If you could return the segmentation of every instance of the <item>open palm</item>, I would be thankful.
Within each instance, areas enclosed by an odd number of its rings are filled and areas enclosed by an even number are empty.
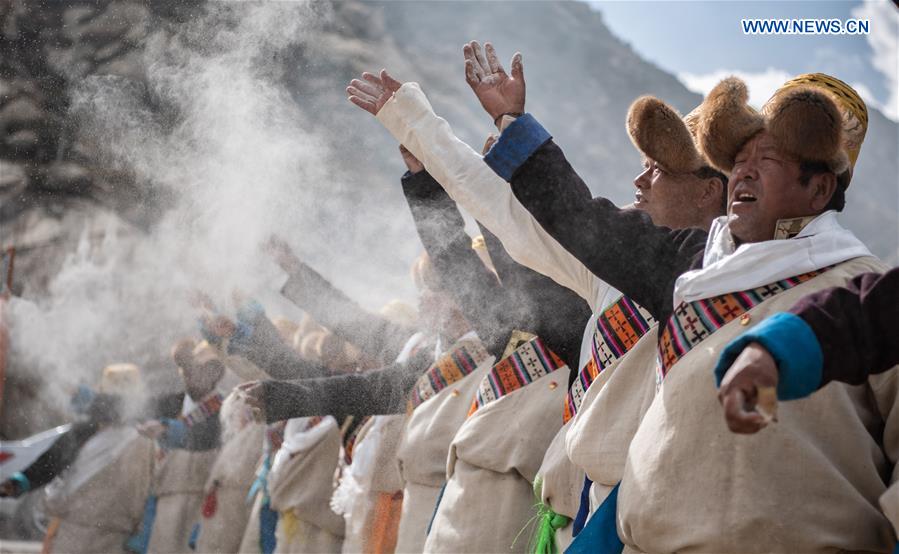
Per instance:
[[[346,90],[349,100],[375,116],[402,84],[391,77],[384,68],[378,76],[366,72],[362,74],[362,80],[356,79],[352,80]]]
[[[524,111],[525,97],[525,84],[520,52],[514,55],[511,62],[511,74],[507,74],[499,61],[492,44],[486,43],[483,52],[477,40],[463,46],[463,54],[465,58],[465,66],[466,80],[489,115],[495,120],[504,114],[510,113],[519,114]]]

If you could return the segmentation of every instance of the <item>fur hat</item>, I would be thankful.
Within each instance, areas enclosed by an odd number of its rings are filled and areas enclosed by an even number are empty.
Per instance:
[[[397,299],[393,299],[383,306],[379,311],[381,315],[391,322],[409,327],[415,327],[418,320],[418,312],[416,308],[407,303]]]
[[[823,74],[806,74],[791,80],[778,89],[758,113],[748,105],[748,92],[745,83],[735,77],[726,78],[711,91],[701,107],[698,135],[699,148],[715,167],[725,171],[732,170],[736,156],[745,143],[765,128],[783,151],[799,160],[825,163],[836,175],[851,170],[858,156],[867,125],[867,111],[863,101],[853,89],[841,81]]]
[[[100,393],[111,394],[123,394],[135,392],[139,388],[142,383],[142,379],[139,367],[131,363],[117,363],[106,366],[103,370],[98,388]]]
[[[287,341],[291,339],[299,328],[299,324],[285,317],[277,317],[270,320],[279,333],[283,340]]]
[[[676,174],[692,173],[709,164],[702,156],[696,146],[694,133],[697,120],[697,109],[683,118],[672,106],[653,96],[642,96],[632,103],[628,112],[626,124],[627,131],[633,144],[643,155],[657,163],[668,172]]]

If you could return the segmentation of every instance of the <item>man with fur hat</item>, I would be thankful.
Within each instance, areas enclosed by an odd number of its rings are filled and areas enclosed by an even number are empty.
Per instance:
[[[218,415],[224,396],[217,387],[225,373],[225,367],[216,350],[205,341],[197,342],[187,338],[173,346],[172,355],[186,391],[165,397],[159,402],[161,418],[144,423],[137,429],[144,435],[156,440],[161,459],[156,468],[151,496],[147,499],[142,534],[134,539],[137,546],[148,552],[181,552],[187,549],[197,522],[204,497],[204,487],[220,446],[221,426]]]
[[[73,429],[20,475],[13,476],[18,493],[47,483],[45,504],[47,512],[52,518],[44,544],[44,551],[82,553],[105,552],[125,552],[127,539],[137,530],[142,518],[144,499],[149,491],[154,465],[153,443],[136,432],[132,423],[143,415],[136,407],[141,405],[143,390],[139,369],[134,364],[114,364],[105,368],[96,394],[87,411],[88,419],[74,423]]]
[[[500,239],[504,248],[516,261],[546,275],[578,293],[595,311],[584,331],[578,372],[571,371],[569,382],[570,391],[564,403],[564,425],[551,444],[534,481],[545,504],[540,508],[539,543],[549,546],[559,529],[561,538],[578,529],[575,521],[584,485],[584,470],[573,466],[564,450],[566,436],[579,407],[593,401],[617,364],[627,355],[635,366],[642,359],[649,372],[631,369],[615,380],[615,394],[609,400],[622,404],[603,417],[601,427],[615,430],[602,444],[604,453],[590,447],[578,460],[590,469],[600,466],[611,483],[607,490],[619,480],[627,445],[654,391],[650,362],[654,357],[655,326],[650,315],[596,277],[546,233],[512,195],[507,184],[484,164],[480,155],[454,136],[448,124],[434,113],[420,89],[413,82],[401,86],[382,71],[381,78],[365,73],[362,81],[354,80],[348,90],[354,103],[376,115],[398,140],[410,146],[451,196]],[[658,166],[667,167],[668,157],[658,156],[660,141],[683,150],[682,141],[694,149],[690,132],[678,118],[679,127],[669,124],[649,142],[634,139],[637,127],[629,125],[629,131],[646,159],[646,168],[635,181],[641,201],[637,207],[648,213],[656,223],[678,227],[704,226],[723,211],[726,177],[706,164],[686,171],[661,170]],[[663,104],[658,103],[669,121],[680,116]],[[581,434],[585,436],[597,433],[593,422]],[[575,454],[595,442],[579,441]],[[610,415],[628,425],[610,424]],[[621,462],[611,463],[608,458],[614,453]],[[471,533],[478,533],[476,524],[469,525]],[[642,398],[641,402],[626,400],[632,397]],[[489,533],[499,536],[495,526]],[[632,348],[640,354],[626,354]]]
[[[719,169],[731,172],[728,217],[715,220],[710,229],[678,231],[656,226],[641,214],[620,210],[603,198],[593,199],[547,131],[529,114],[514,117],[484,160],[509,182],[517,198],[552,236],[596,274],[644,306],[661,324],[658,343],[660,388],[631,442],[622,482],[593,517],[584,533],[593,544],[615,542],[631,551],[741,551],[816,552],[836,549],[888,552],[897,541],[876,500],[898,476],[894,467],[899,456],[896,368],[855,387],[835,384],[782,410],[778,425],[764,436],[740,437],[727,431],[714,398],[712,369],[721,350],[735,335],[812,291],[842,284],[861,273],[886,269],[853,235],[838,224],[834,212],[841,209],[868,118],[862,100],[844,83],[826,75],[810,74],[788,81],[758,113],[748,108],[746,86],[731,77],[712,90],[700,111],[697,134],[702,153]],[[473,88],[490,115],[523,113],[524,85],[520,61],[511,79],[498,67],[476,77]]]

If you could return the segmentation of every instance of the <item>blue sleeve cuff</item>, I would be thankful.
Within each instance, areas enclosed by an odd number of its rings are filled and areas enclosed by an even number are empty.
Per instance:
[[[178,419],[173,419],[168,418],[160,420],[166,427],[166,432],[160,437],[160,442],[165,448],[173,449],[184,448],[186,443],[187,429],[187,425],[182,421]]]
[[[237,312],[237,318],[238,322],[251,322],[261,315],[264,315],[265,311],[262,305],[257,300],[251,300],[239,308]]]
[[[810,326],[800,317],[790,313],[782,312],[771,316],[755,327],[733,340],[724,349],[715,368],[716,386],[720,386],[721,381],[727,371],[746,346],[753,342],[758,342],[771,354],[777,364],[779,373],[777,395],[779,400],[792,400],[806,397],[817,390],[821,384],[823,365],[823,352],[816,336]]]
[[[11,475],[10,480],[16,483],[20,493],[25,493],[31,490],[31,484],[29,479],[21,472],[16,472]]]
[[[530,114],[524,114],[506,128],[483,159],[500,177],[509,182],[514,174],[531,156],[538,148],[552,138],[548,131]]]

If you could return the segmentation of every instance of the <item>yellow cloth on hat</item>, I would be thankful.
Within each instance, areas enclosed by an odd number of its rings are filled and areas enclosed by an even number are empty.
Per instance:
[[[122,394],[133,390],[140,386],[141,382],[141,376],[139,367],[131,363],[118,363],[116,364],[111,364],[104,368],[98,388],[101,393],[112,394]]]
[[[843,136],[844,148],[850,161],[850,167],[854,169],[868,125],[868,115],[866,104],[852,87],[837,78],[821,73],[810,73],[797,76],[783,84],[773,95],[772,99],[777,97],[780,93],[798,86],[811,86],[829,92],[843,115]]]

